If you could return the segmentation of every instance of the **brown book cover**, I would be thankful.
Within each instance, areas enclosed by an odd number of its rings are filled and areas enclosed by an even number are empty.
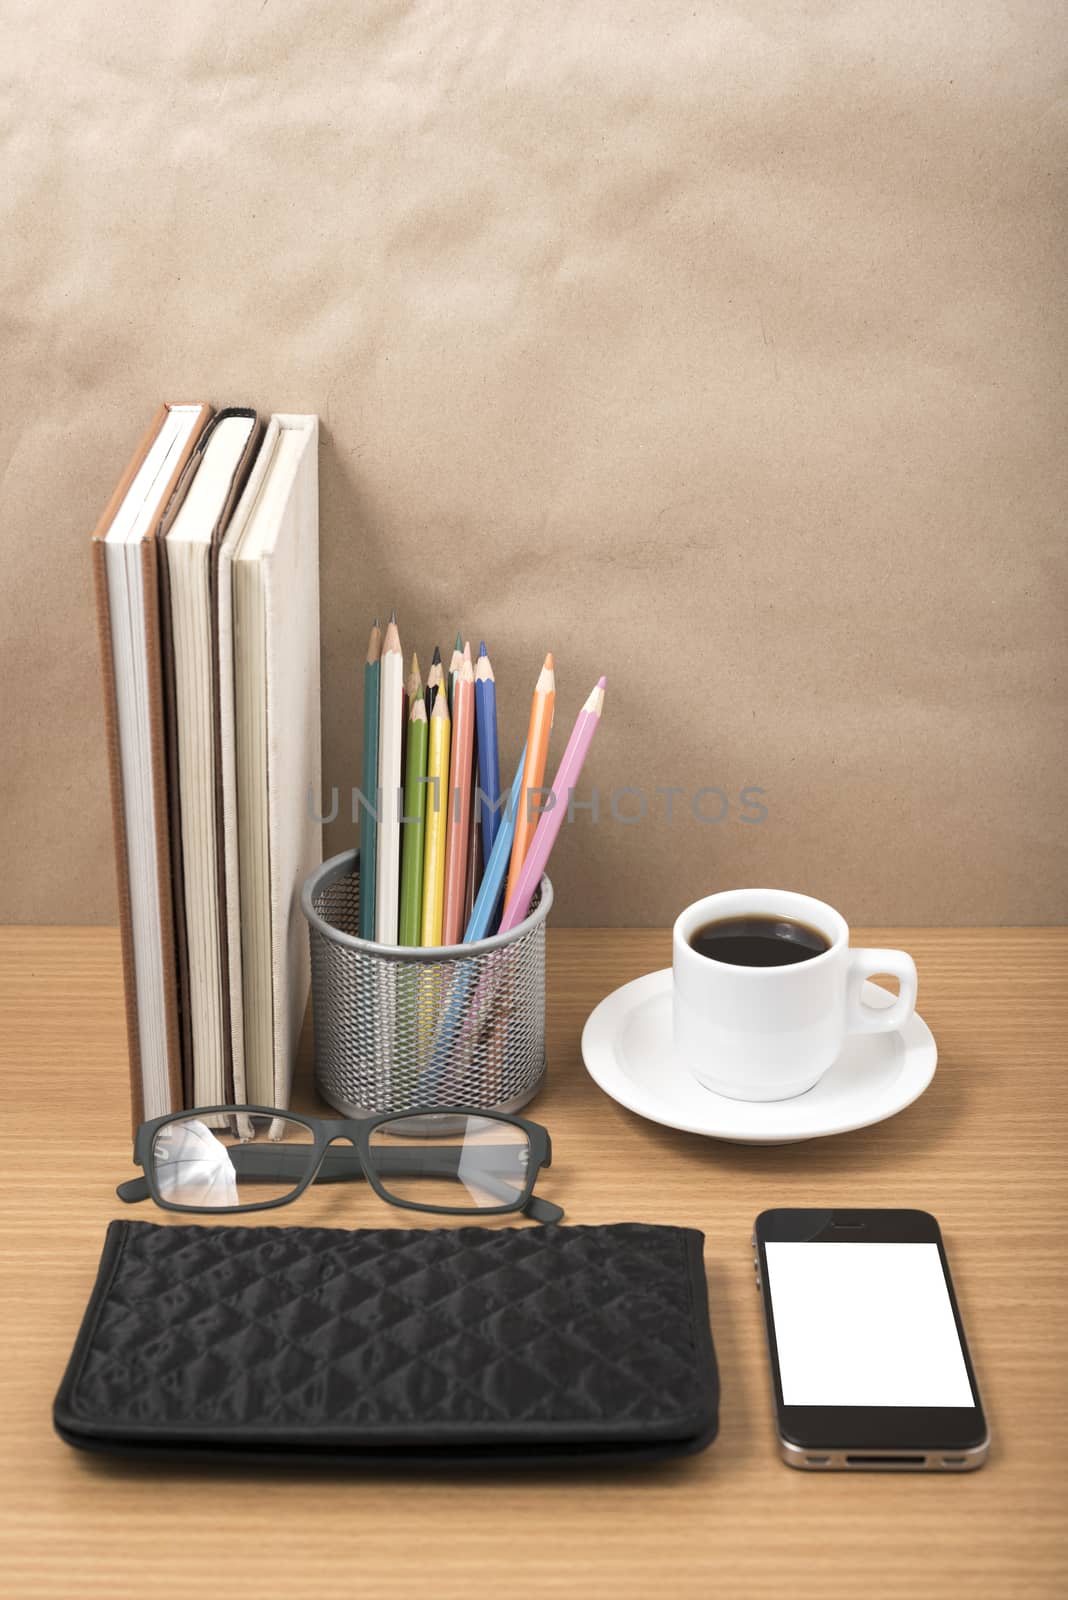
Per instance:
[[[167,479],[140,546],[144,600],[154,816],[163,963],[164,1003],[169,1093],[174,1109],[183,1104],[182,1058],[177,979],[168,796],[168,780],[160,630],[157,541],[158,528],[191,453],[211,415],[211,406],[196,402],[199,416]],[[104,708],[116,862],[133,1125],[143,1120],[144,1106],[126,818],[119,737],[119,721],[105,551],[106,534],[174,403],[162,403],[129,463],[92,534],[93,571],[104,683]]]

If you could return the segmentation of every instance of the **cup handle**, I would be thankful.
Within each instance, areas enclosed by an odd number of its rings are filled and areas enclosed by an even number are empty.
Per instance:
[[[847,1032],[881,1033],[897,1031],[909,1020],[915,1009],[917,994],[917,974],[914,960],[906,953],[898,949],[851,949],[847,991]],[[885,1008],[868,1005],[862,999],[864,980],[877,975],[895,976],[899,983],[899,993],[892,1006]]]

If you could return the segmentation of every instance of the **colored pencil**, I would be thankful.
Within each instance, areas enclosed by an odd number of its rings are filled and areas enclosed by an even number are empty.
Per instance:
[[[479,782],[482,854],[483,864],[488,863],[500,820],[498,805],[500,797],[500,780],[495,678],[490,660],[483,640],[475,672],[476,721],[479,759]]]
[[[489,982],[489,974],[483,973],[480,978],[474,969],[470,965],[456,969],[449,987],[446,1005],[438,1013],[432,1048],[433,1065],[428,1083],[429,1088],[436,1096],[447,1061],[450,1042],[463,1036],[469,997],[474,989],[475,994],[496,993],[496,982]],[[495,914],[508,862],[508,844],[507,840],[500,853],[496,890],[488,890],[480,915],[480,923]],[[465,908],[465,928],[462,942],[468,943],[485,935],[470,931],[481,891],[482,876],[472,903]],[[522,775],[522,757],[515,777],[512,794],[512,816]],[[472,805],[470,834],[473,841],[478,831],[478,807]],[[470,866],[475,863],[479,852],[469,849],[468,893],[471,891]]]
[[[428,1084],[435,1094],[439,1093],[446,1067],[454,1073],[457,1063],[464,1063],[480,1037],[505,978],[505,969],[489,965],[478,975],[472,965],[457,970],[435,1032],[433,1052],[434,1064]],[[519,807],[526,752],[524,747],[515,773],[507,807],[464,937],[464,943],[472,943],[493,934],[509,860],[512,834]],[[498,1022],[505,1016],[501,1010]]]
[[[507,905],[511,898],[537,825],[537,806],[540,791],[544,783],[549,739],[555,707],[555,681],[553,656],[551,652],[546,657],[534,690],[526,744],[526,763],[511,855],[505,899]]]
[[[514,888],[510,890],[499,929],[501,933],[509,931],[525,918],[568,809],[571,794],[576,785],[602,713],[606,681],[602,676],[584,704],[576,721],[552,786],[552,801],[542,814]]]
[[[363,675],[363,733],[360,829],[360,891],[358,921],[359,937],[369,940],[375,939],[376,903],[375,895],[377,846],[379,691],[382,632],[376,617],[370,633]]]
[[[410,701],[414,700],[416,692],[422,689],[421,671],[417,652],[413,651],[409,675],[405,685]]]
[[[453,700],[456,677],[463,660],[463,641],[459,629],[456,636],[455,646],[450,660],[447,683],[450,711],[453,715]]]
[[[464,922],[464,905],[471,808],[471,784],[474,730],[474,683],[469,644],[465,646],[453,693],[453,723],[448,802],[448,830],[447,834],[442,929],[442,944],[460,943]]]
[[[422,682],[418,656],[414,651],[411,660],[411,668],[405,683],[405,698],[404,711],[405,721],[409,719],[411,706],[414,701],[416,692],[422,690]]]
[[[417,685],[412,691],[407,740],[403,815],[401,821],[401,859],[398,943],[403,946],[417,946],[420,942],[422,916],[428,749],[429,730],[422,687]]]
[[[435,700],[443,680],[443,669],[441,661],[440,649],[436,645],[433,654],[432,663],[427,675],[425,696],[426,708],[428,718],[432,713]]]
[[[466,927],[481,880],[483,865],[481,834],[480,807],[476,802],[480,787],[479,762],[477,753],[478,733],[476,709],[475,728],[475,742],[476,750],[472,771],[470,820],[462,925]]]
[[[526,752],[524,747],[515,773],[508,803],[503,814],[464,935],[465,944],[488,936],[494,929],[494,920],[506,877],[521,789]]]
[[[415,688],[420,687],[422,682],[417,654],[413,651],[410,671],[404,682],[401,706],[401,782],[403,786],[406,763],[407,741],[411,705],[414,697]],[[403,802],[401,802],[401,811],[403,814]]]
[[[381,664],[379,720],[379,780],[380,808],[377,838],[376,939],[379,943],[396,944],[398,927],[401,777],[403,670],[403,658],[395,613],[391,617],[384,637]]]
[[[451,727],[447,696],[441,692],[437,697],[429,722],[428,758],[427,762],[428,792],[425,816],[423,895],[421,942],[424,947],[441,945],[445,861],[449,802],[450,751]]]

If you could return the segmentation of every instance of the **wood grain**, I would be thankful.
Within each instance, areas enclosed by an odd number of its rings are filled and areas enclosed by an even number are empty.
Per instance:
[[[217,1592],[232,1600],[295,1600],[338,1593],[459,1600],[522,1592],[550,1597],[642,1596],[911,1600],[940,1594],[1027,1600],[1065,1593],[1064,1472],[1068,1427],[1063,1347],[1066,1213],[1062,1155],[1068,930],[876,930],[855,940],[910,948],[920,970],[920,1005],[940,1044],[940,1067],[929,1093],[890,1123],[831,1140],[781,1148],[732,1147],[646,1124],[602,1096],[584,1074],[579,1055],[580,1027],[594,1003],[619,983],[669,962],[667,932],[559,930],[550,937],[550,1084],[531,1109],[553,1132],[554,1164],[543,1185],[574,1223],[637,1219],[702,1227],[723,1392],[721,1438],[699,1459],[636,1471],[410,1478],[132,1468],[76,1454],[53,1436],[49,1409],[92,1282],[116,1182],[131,1174],[118,942],[111,929],[0,929],[0,1032],[4,1081],[2,1278],[5,1303],[0,1501],[4,1520],[3,1592],[17,1597],[128,1600]],[[925,1206],[941,1218],[995,1438],[990,1465],[971,1477],[818,1477],[790,1472],[776,1459],[763,1343],[747,1239],[755,1212],[773,1203]],[[286,1214],[292,1222],[372,1227],[396,1220],[369,1192],[322,1188]]]

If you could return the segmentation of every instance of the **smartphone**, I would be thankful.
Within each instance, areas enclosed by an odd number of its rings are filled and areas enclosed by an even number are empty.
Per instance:
[[[917,1210],[846,1210],[772,1209],[758,1216],[753,1239],[758,1286],[762,1295],[782,1458],[791,1466],[809,1470],[967,1471],[981,1466],[988,1456],[988,1431],[938,1225],[932,1214]]]

